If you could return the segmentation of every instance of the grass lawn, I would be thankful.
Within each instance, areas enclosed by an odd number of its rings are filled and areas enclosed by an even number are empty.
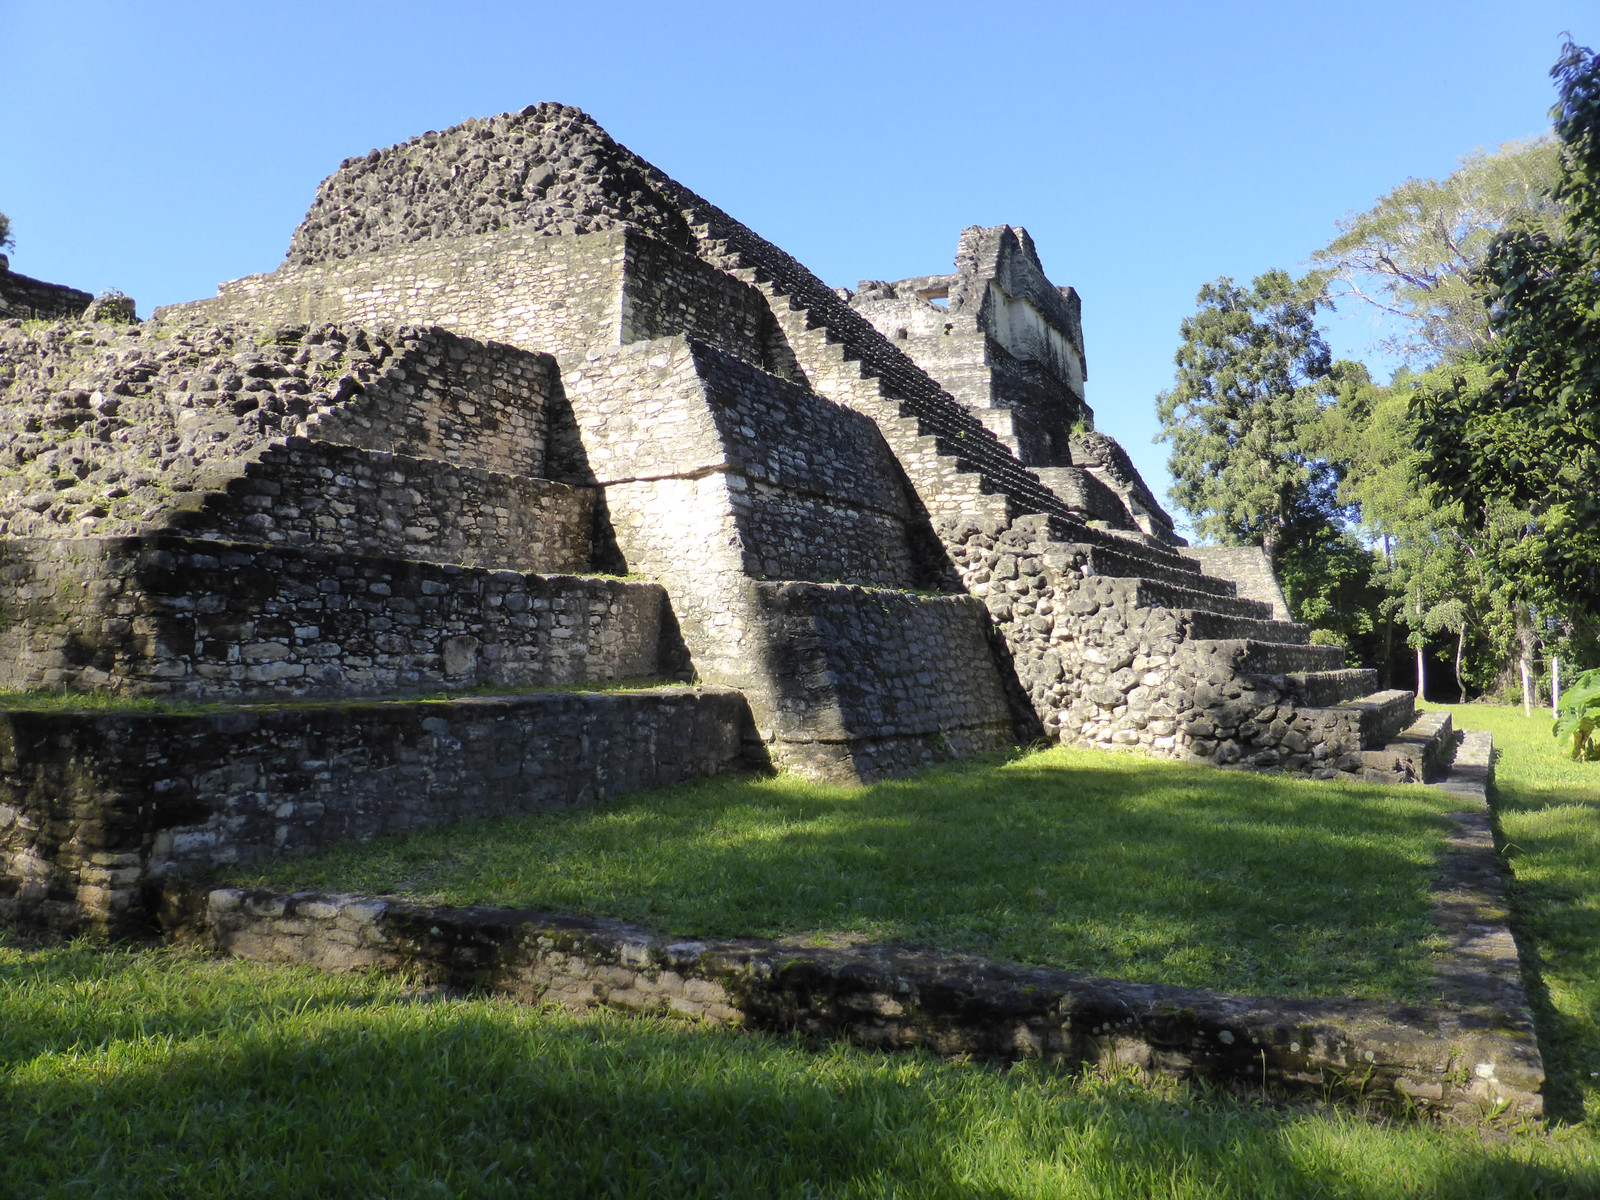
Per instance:
[[[493,1001],[426,1000],[374,976],[335,977],[166,952],[105,951],[83,946],[33,947],[0,940],[0,1193],[8,1197],[220,1198],[431,1197],[871,1197],[1322,1198],[1365,1200],[1600,1195],[1597,1139],[1583,1130],[1482,1135],[1477,1130],[1379,1126],[1342,1113],[1265,1106],[1124,1075],[1068,1076],[1052,1070],[942,1063],[920,1055],[886,1056],[835,1046],[809,1051],[768,1038],[602,1014],[577,1018]]]
[[[1429,998],[1432,933],[1427,896],[1451,799],[1435,790],[1314,783],[1157,762],[1128,755],[1058,748],[1014,758],[962,763],[862,789],[814,785],[792,777],[719,779],[624,797],[601,806],[429,830],[231,874],[226,881],[246,886],[401,894],[431,902],[541,908],[630,919],[675,935],[849,937],[966,952],[1129,979],[1270,995]]]
[[[942,1197],[1431,1200],[1600,1196],[1600,1113],[1592,1071],[1600,1045],[1593,953],[1600,866],[1593,834],[1600,773],[1541,756],[1545,725],[1473,706],[1457,722],[1495,728],[1500,745],[1500,816],[1518,870],[1518,919],[1534,938],[1550,1000],[1541,1012],[1550,1062],[1561,1064],[1572,1123],[1493,1130],[1383,1125],[1319,1108],[1284,1108],[1128,1076],[938,1062],[920,1055],[885,1056],[837,1046],[807,1051],[770,1038],[599,1014],[579,1018],[491,1001],[435,1000],[374,976],[334,977],[168,952],[32,945],[0,937],[0,1196],[59,1197],[591,1196]],[[1199,774],[1136,759],[1094,757],[1056,786],[1062,806],[1117,808],[1127,851],[1115,857],[1111,836],[1089,848],[1113,874],[1129,867],[1138,838],[1159,836],[1143,884],[1164,898],[1159,873],[1193,874],[1183,845],[1219,837],[1253,849],[1277,826],[1269,805],[1293,796],[1241,775]],[[937,845],[938,822],[904,812],[911,799],[867,801],[832,801],[841,831],[909,823]],[[991,810],[1004,795],[1031,792],[1030,774],[1062,775],[1078,758],[1051,754],[987,772]],[[1321,840],[1333,854],[1360,843],[1359,832],[1330,817],[1321,834],[1306,816],[1302,857]],[[1135,798],[1172,789],[1189,817],[1162,828]],[[791,798],[803,848],[830,841],[809,801]],[[1357,788],[1316,790],[1352,820],[1373,800]],[[1398,815],[1370,808],[1390,842],[1434,817]],[[1205,782],[1252,798],[1207,820]],[[1036,862],[1047,867],[1073,847],[1051,839]],[[954,851],[938,850],[923,869],[939,872]],[[1369,883],[1409,852],[1368,869]],[[1249,889],[1231,882],[1227,902]]]

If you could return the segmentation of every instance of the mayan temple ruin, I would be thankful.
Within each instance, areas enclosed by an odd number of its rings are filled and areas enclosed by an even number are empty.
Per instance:
[[[1450,751],[1448,716],[1417,717],[1411,692],[1385,691],[1294,622],[1259,551],[1187,547],[1118,444],[1092,429],[1077,293],[1049,282],[1027,232],[1007,226],[962,231],[952,272],[834,290],[754,232],[627,151],[578,109],[545,103],[351,158],[321,184],[280,268],[138,321],[116,303],[0,271],[0,689],[72,689],[192,703],[94,712],[0,712],[0,920],[61,928],[137,928],[151,920],[155,884],[169,873],[470,816],[568,804],[742,766],[771,765],[834,781],[869,781],[1040,737],[1305,776],[1407,782],[1433,773]]]

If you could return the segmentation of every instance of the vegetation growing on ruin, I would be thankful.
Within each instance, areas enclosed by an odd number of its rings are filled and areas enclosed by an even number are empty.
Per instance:
[[[376,704],[450,703],[466,698],[578,692],[625,692],[683,685],[681,680],[662,678],[635,678],[564,684],[535,684],[512,686],[486,684],[457,689],[441,689],[420,693],[386,697],[287,698],[264,701],[193,701],[167,697],[106,692],[52,690],[0,691],[0,709],[42,712],[127,713],[158,713],[175,714],[364,706]]]
[[[672,934],[697,937],[805,935],[933,947],[1130,979],[1268,995],[1427,997],[1432,927],[1427,898],[1449,798],[1435,791],[1247,776],[1093,751],[1056,748],[1007,761],[973,760],[855,790],[793,778],[721,778],[627,796],[604,806],[483,822],[346,847],[231,877],[245,886],[403,894],[432,902],[539,908],[631,919]]]

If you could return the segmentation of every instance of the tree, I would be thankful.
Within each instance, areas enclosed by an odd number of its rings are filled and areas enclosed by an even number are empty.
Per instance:
[[[1156,440],[1173,444],[1168,466],[1176,480],[1170,498],[1192,518],[1198,532],[1224,544],[1260,544],[1276,565],[1289,532],[1298,522],[1325,526],[1337,483],[1327,466],[1304,453],[1299,433],[1317,420],[1332,368],[1328,348],[1313,319],[1321,299],[1321,277],[1296,280],[1280,269],[1256,277],[1248,291],[1224,277],[1199,289],[1197,314],[1182,321],[1175,387],[1156,398],[1162,429]]]
[[[1492,341],[1418,392],[1419,445],[1425,452],[1421,471],[1444,495],[1459,502],[1470,521],[1484,529],[1499,505],[1525,514],[1526,538],[1506,546],[1501,571],[1541,617],[1593,623],[1600,609],[1600,405],[1600,58],[1568,41],[1553,71],[1560,97],[1551,113],[1560,147],[1560,165],[1553,193],[1562,210],[1555,231],[1534,220],[1520,221],[1494,239],[1471,278],[1487,298]]]
[[[0,213],[0,251],[15,245],[11,234],[10,220],[4,213]]]
[[[1343,285],[1337,294],[1357,297],[1399,321],[1407,332],[1389,344],[1412,362],[1433,362],[1484,347],[1492,336],[1481,285],[1473,276],[1496,236],[1513,223],[1554,233],[1561,219],[1562,205],[1550,194],[1559,173],[1560,153],[1556,142],[1545,138],[1505,144],[1493,153],[1478,151],[1463,157],[1459,169],[1442,180],[1410,178],[1377,201],[1373,208],[1340,221],[1341,235],[1311,258]]]

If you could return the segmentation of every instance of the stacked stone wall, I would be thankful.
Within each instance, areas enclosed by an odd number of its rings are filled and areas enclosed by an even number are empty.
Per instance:
[[[4,255],[0,255],[0,317],[24,320],[44,319],[53,320],[78,318],[95,298],[90,293],[62,285],[48,283],[10,270]]]
[[[629,570],[680,575],[682,564],[704,557],[693,536],[659,529],[675,547],[660,554],[621,536],[648,509],[670,510],[666,488],[652,502],[649,489],[622,486],[716,476],[733,518],[732,530],[716,536],[734,539],[741,574],[777,579],[831,580],[887,587],[918,585],[905,530],[913,515],[892,456],[871,421],[715,349],[681,337],[631,345],[567,373],[565,388],[593,481],[605,487],[610,520],[617,529]]]
[[[199,509],[175,513],[168,526],[189,536],[227,542],[254,542],[538,573],[583,573],[589,571],[596,490],[296,437],[269,446],[219,491],[195,496]]]
[[[1273,643],[1279,673],[1253,666],[1251,642],[1237,634],[1253,627],[1264,639],[1304,638],[1304,628],[1267,620],[1267,605],[1234,600],[1232,607],[1261,614],[1253,618],[1186,609],[1181,585],[1094,574],[1091,549],[1054,541],[1048,520],[1027,516],[1011,523],[949,520],[940,527],[969,593],[983,601],[1006,645],[1011,663],[1045,734],[1073,743],[1142,750],[1155,756],[1202,760],[1218,765],[1279,769],[1314,778],[1365,777],[1368,767],[1361,748],[1400,733],[1382,722],[1409,719],[1409,708],[1381,700],[1307,707],[1281,670],[1285,647]],[[1289,666],[1309,669],[1326,664],[1326,648],[1288,646]],[[1217,639],[1207,625],[1212,622],[1231,636]]]
[[[350,402],[320,409],[301,424],[299,431],[317,439],[504,474],[536,478],[545,476],[549,418],[545,405],[553,389],[554,363],[549,357],[493,342],[482,342],[437,328],[401,328],[395,334],[399,352],[384,367],[378,377]]]
[[[906,528],[914,519],[891,455],[871,421],[701,344],[678,337],[632,345],[592,359],[566,376],[566,392],[597,483],[604,487],[609,520],[627,568],[666,585],[699,677],[743,689],[779,761],[830,777],[871,779],[971,749],[1009,743],[1012,723],[979,610],[968,598],[907,595],[917,576]]]
[[[870,779],[906,773],[944,758],[958,757],[1015,744],[1013,717],[994,662],[987,621],[980,605],[967,596],[921,596],[898,591],[803,583],[759,583],[753,586],[766,639],[767,667],[777,691],[777,718],[788,760],[824,777]]]
[[[655,676],[673,653],[663,591],[655,585],[592,577],[526,574],[305,549],[277,548],[164,536],[145,538],[0,541],[0,689],[115,687],[136,692],[218,699],[306,695],[378,695],[452,686],[564,684]]]
[[[635,788],[663,785],[736,768],[746,761],[749,712],[738,693],[719,688],[674,688],[638,692],[539,694],[419,704],[376,703],[234,710],[215,714],[0,712],[0,923],[74,931],[88,927],[134,932],[153,922],[152,890],[163,875],[184,869],[255,860],[452,821],[590,803]]]
[[[770,311],[759,293],[690,254],[625,227],[585,236],[557,238],[506,230],[480,236],[398,246],[355,260],[286,265],[278,271],[221,284],[218,297],[157,309],[157,317],[246,318],[276,324],[333,322],[377,326],[401,324],[439,325],[465,335],[547,352],[566,362],[581,362],[588,349],[686,332],[760,366],[771,360],[776,332]]]

